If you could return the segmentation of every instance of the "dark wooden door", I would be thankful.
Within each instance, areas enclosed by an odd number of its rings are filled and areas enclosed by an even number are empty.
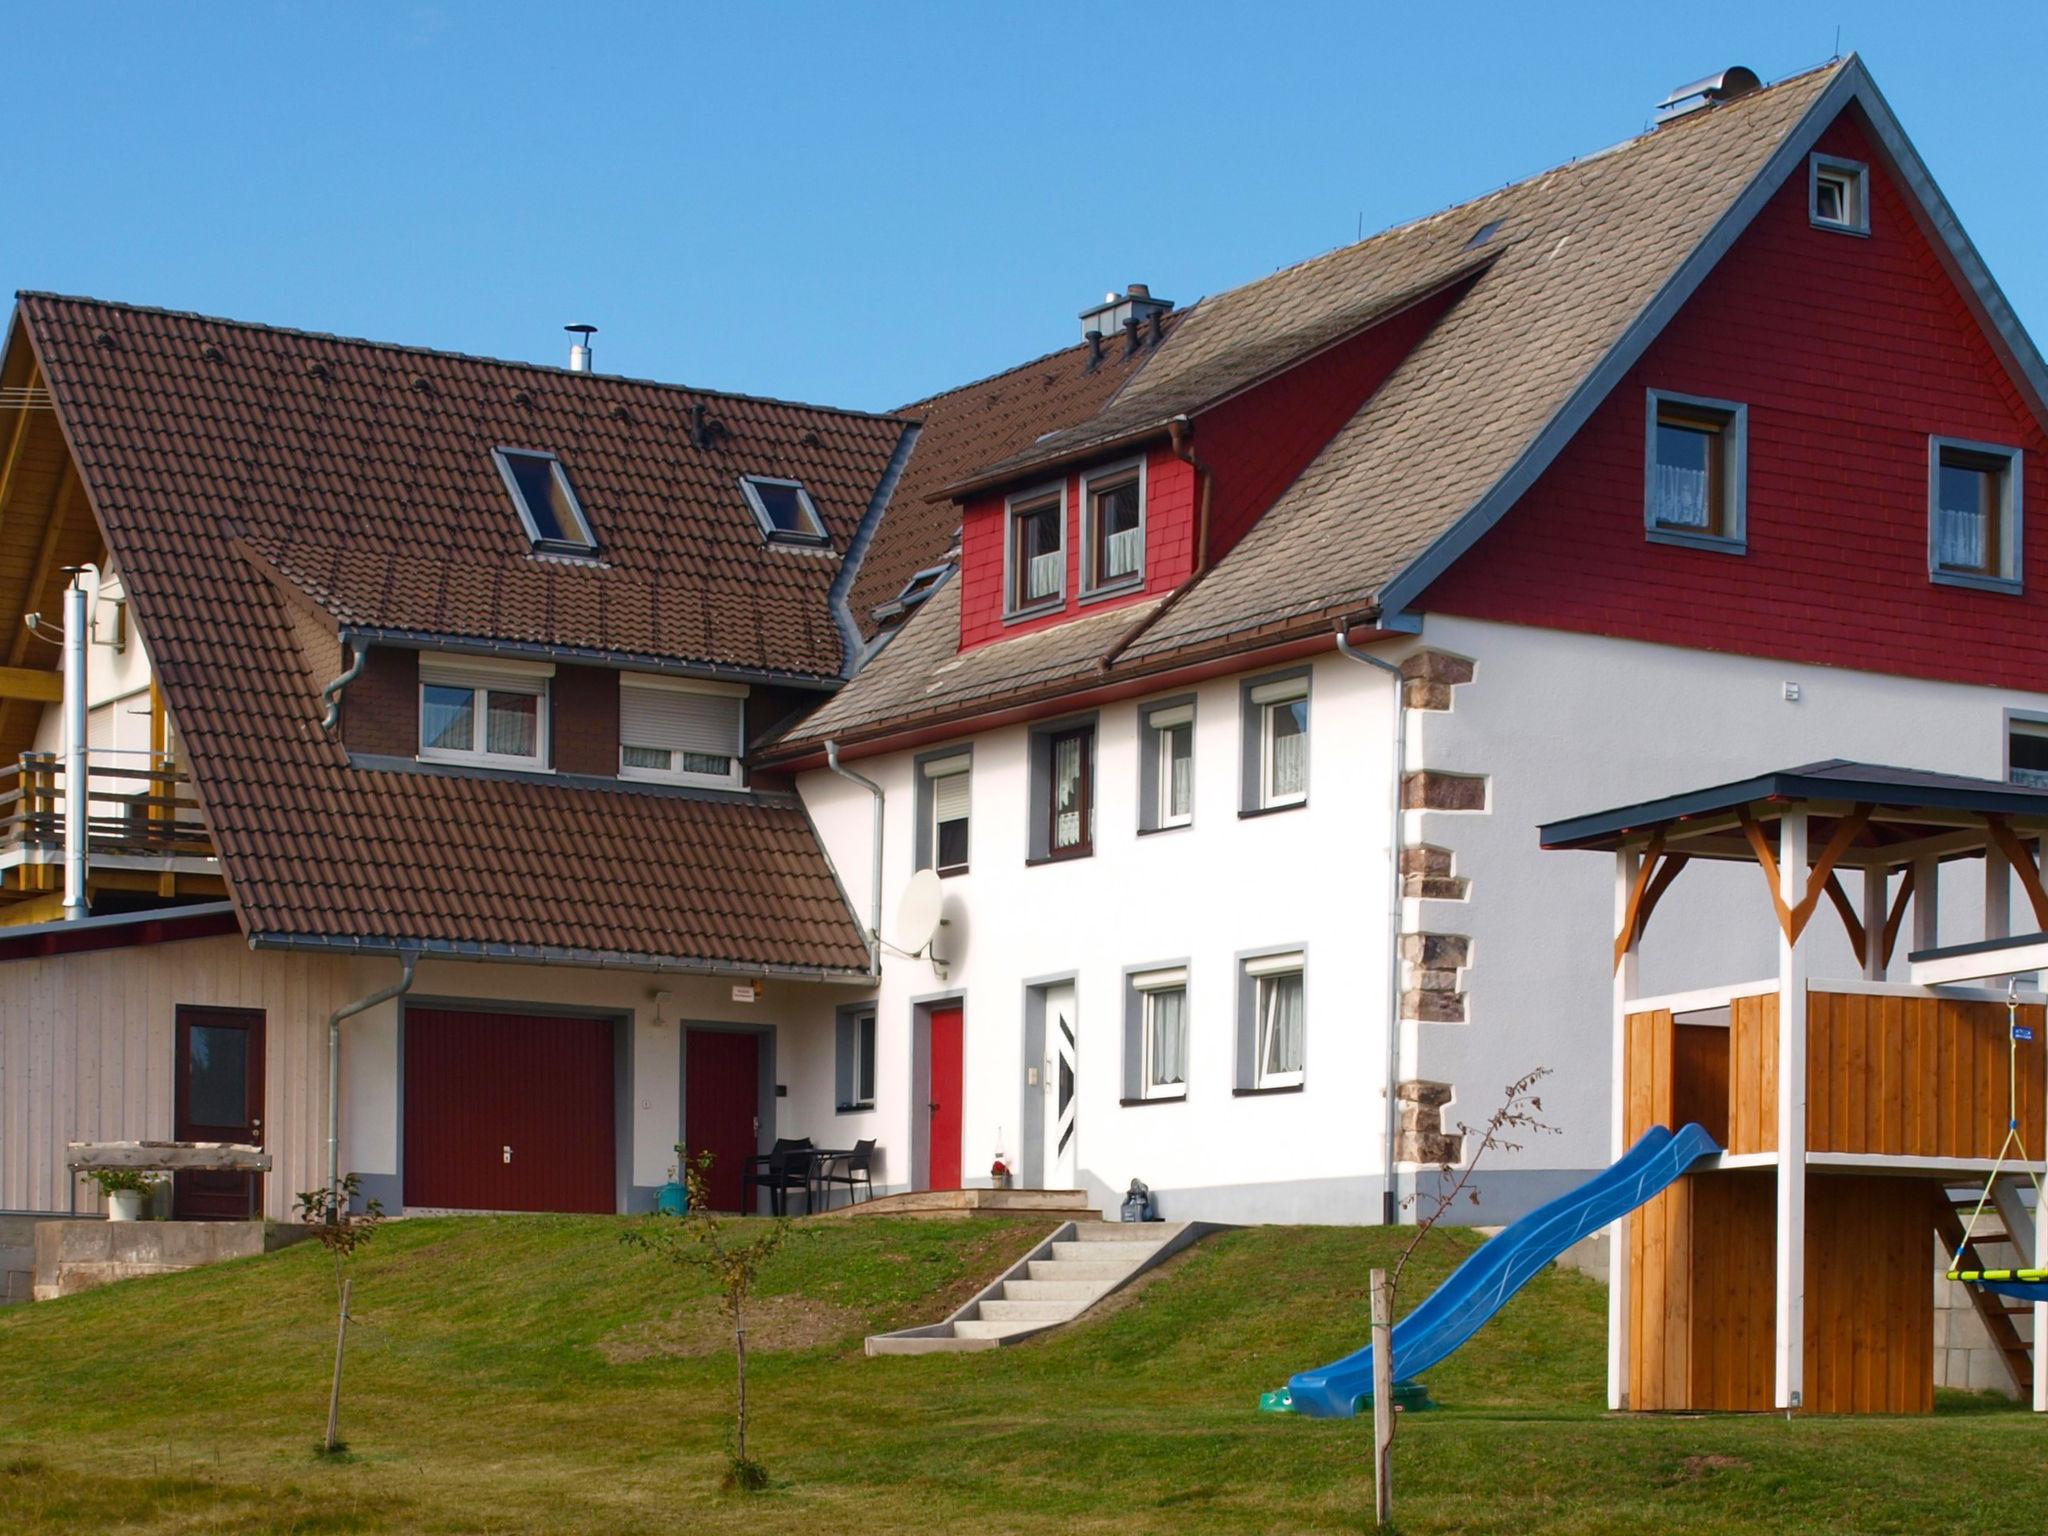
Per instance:
[[[414,1007],[405,1010],[403,1199],[406,1206],[476,1210],[612,1212],[617,1208],[613,1022],[607,1019]]]
[[[935,1009],[929,1015],[929,1055],[930,1063],[928,1188],[935,1190],[956,1190],[962,1186],[962,1154],[963,1010],[958,1007]]]
[[[707,1151],[713,1156],[706,1185],[713,1210],[738,1211],[743,1208],[743,1180],[748,1159],[756,1154],[759,1142],[758,1112],[760,1076],[759,1039],[752,1033],[692,1029],[686,1033],[684,1145],[691,1160]]]
[[[265,1014],[256,1010],[180,1006],[175,1014],[174,1135],[179,1140],[263,1145]],[[241,1220],[260,1214],[260,1174],[190,1170],[174,1176],[173,1211],[181,1219]]]

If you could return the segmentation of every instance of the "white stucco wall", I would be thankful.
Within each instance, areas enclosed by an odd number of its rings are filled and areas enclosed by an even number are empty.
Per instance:
[[[1539,823],[1833,757],[2002,778],[2006,710],[2048,707],[2048,697],[1434,616],[1425,623],[1424,643],[1475,660],[1474,680],[1455,688],[1450,712],[1416,712],[1413,737],[1428,768],[1490,776],[1485,813],[1410,812],[1410,837],[1454,851],[1457,873],[1473,881],[1465,902],[1410,902],[1411,929],[1472,936],[1466,1023],[1410,1025],[1418,1040],[1417,1074],[1458,1089],[1445,1120],[1483,1121],[1511,1076],[1542,1065],[1555,1073],[1542,1087],[1546,1116],[1563,1134],[1532,1141],[1522,1157],[1500,1160],[1496,1186],[1516,1190],[1511,1171],[1596,1169],[1608,1162],[1613,858],[1597,853],[1543,852],[1536,841]],[[1677,878],[1657,910],[1642,949],[1641,984],[1646,994],[1775,975],[1775,924],[1762,874],[1752,865],[1694,863]],[[1957,863],[1942,872],[1941,931],[1950,943],[1981,936],[1982,866]],[[1840,924],[1824,903],[1808,933],[1814,975],[1860,975]],[[1558,1178],[1529,1180],[1514,1203],[1561,1188]],[[2029,921],[2024,900],[2014,894],[2014,922]],[[1903,980],[1903,937],[1893,973]]]
[[[866,1125],[894,1156],[913,1136],[913,1030],[918,1000],[957,995],[965,1009],[963,1174],[984,1183],[999,1137],[1014,1166],[1021,1158],[1024,1095],[1045,1092],[1026,1081],[1026,983],[1067,973],[1076,977],[1080,1035],[1077,1132],[1079,1182],[1110,1208],[1133,1177],[1145,1179],[1171,1218],[1378,1220],[1383,1158],[1391,686],[1383,675],[1330,653],[1313,663],[1309,805],[1302,810],[1240,818],[1240,680],[1222,677],[1197,688],[1194,825],[1138,835],[1139,700],[1103,707],[1097,724],[1095,854],[1085,859],[1027,867],[1028,730],[1020,726],[961,739],[973,752],[970,872],[945,879],[947,925],[935,947],[949,961],[943,979],[927,961],[886,957],[879,999],[879,1103]],[[1248,949],[1306,947],[1306,1081],[1302,1092],[1261,1097],[1234,1096],[1237,956]],[[1185,960],[1190,964],[1190,1069],[1185,1102],[1122,1107],[1125,967]],[[820,769],[798,784],[853,899],[865,911],[869,891],[871,802],[866,790]],[[884,938],[895,939],[894,908],[915,864],[914,753],[900,752],[852,762],[886,790]],[[829,1036],[803,1106],[831,1093]]]

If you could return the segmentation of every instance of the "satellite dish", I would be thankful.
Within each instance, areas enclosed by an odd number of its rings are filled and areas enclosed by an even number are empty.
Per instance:
[[[940,923],[944,897],[942,882],[932,869],[917,871],[907,884],[899,901],[896,917],[901,947],[913,953],[920,952],[930,943]]]

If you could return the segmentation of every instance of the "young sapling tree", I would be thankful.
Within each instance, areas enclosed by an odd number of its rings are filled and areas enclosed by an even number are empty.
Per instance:
[[[326,1429],[321,1454],[332,1457],[345,1453],[347,1445],[339,1439],[339,1406],[352,1285],[346,1267],[358,1248],[370,1238],[385,1217],[380,1200],[370,1199],[358,1210],[353,1208],[360,1189],[359,1176],[351,1172],[334,1188],[302,1192],[294,1198],[299,1217],[332,1258],[338,1301],[337,1337]]]

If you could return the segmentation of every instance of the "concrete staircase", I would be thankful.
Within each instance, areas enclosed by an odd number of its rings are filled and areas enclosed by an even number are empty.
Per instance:
[[[1147,1270],[1217,1228],[1205,1223],[1122,1223],[1067,1221],[991,1285],[941,1323],[867,1338],[868,1356],[1000,1348],[1070,1321]]]

